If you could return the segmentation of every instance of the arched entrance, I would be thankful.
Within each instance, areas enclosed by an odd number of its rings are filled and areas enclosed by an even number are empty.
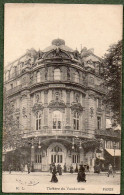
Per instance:
[[[48,163],[50,164],[55,163],[56,165],[59,164],[62,166],[64,166],[64,165],[66,161],[66,154],[67,152],[65,147],[61,144],[57,142],[56,142],[54,143],[53,143],[49,146],[47,150],[48,156]]]

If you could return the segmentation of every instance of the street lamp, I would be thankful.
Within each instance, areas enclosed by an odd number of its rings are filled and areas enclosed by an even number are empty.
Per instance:
[[[115,172],[115,153],[116,145],[115,141],[113,145],[114,153],[114,164],[113,169],[114,167],[114,174]]]

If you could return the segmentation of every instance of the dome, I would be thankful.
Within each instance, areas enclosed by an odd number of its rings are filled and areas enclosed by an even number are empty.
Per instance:
[[[55,39],[52,41],[52,45],[60,46],[61,45],[65,45],[65,41],[61,39]]]
[[[59,39],[54,39],[51,44],[52,45],[48,47],[43,50],[43,52],[48,52],[52,50],[56,50],[58,47],[63,50],[67,52],[73,52],[73,49],[72,49],[65,45],[65,41],[62,39],[61,39],[57,38]]]

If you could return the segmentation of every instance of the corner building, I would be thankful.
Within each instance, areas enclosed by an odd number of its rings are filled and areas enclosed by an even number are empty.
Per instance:
[[[29,50],[25,55],[11,64],[9,70],[5,71],[5,86],[7,97],[13,106],[15,119],[19,121],[19,130],[23,139],[27,144],[19,148],[20,159],[18,163],[22,163],[26,164],[29,160],[35,171],[48,171],[51,163],[59,164],[63,167],[65,163],[68,171],[71,164],[75,168],[79,164],[83,162],[84,166],[88,164],[91,171],[95,165],[97,157],[100,162],[105,162],[104,150],[107,146],[107,142],[111,143],[111,148],[109,143],[109,149],[113,148],[113,143],[118,143],[118,151],[120,147],[119,144],[120,138],[118,134],[111,129],[107,130],[106,127],[106,121],[112,119],[109,110],[103,101],[103,99],[107,91],[104,85],[104,81],[102,75],[102,60],[94,54],[92,49],[83,48],[80,53],[76,49],[75,51],[65,45],[65,41],[60,39],[53,40],[51,45],[42,51]],[[101,148],[101,151],[98,155],[98,149]],[[102,138],[102,147],[100,141]]]

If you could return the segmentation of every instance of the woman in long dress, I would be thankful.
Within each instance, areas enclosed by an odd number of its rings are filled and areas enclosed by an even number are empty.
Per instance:
[[[80,164],[80,166],[77,177],[77,181],[80,182],[86,182],[86,178],[85,169],[82,164],[81,166]]]
[[[53,163],[53,166],[52,175],[51,182],[57,183],[58,182],[58,178],[56,176],[57,172],[56,167]]]

